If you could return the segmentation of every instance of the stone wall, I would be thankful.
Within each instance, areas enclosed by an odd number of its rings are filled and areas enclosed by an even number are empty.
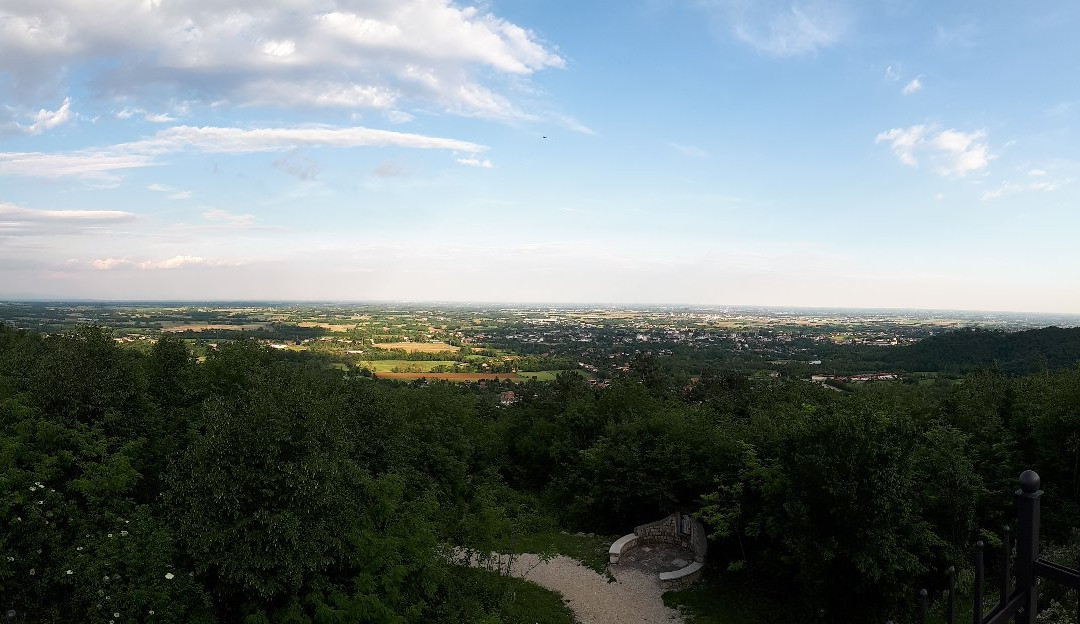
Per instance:
[[[680,533],[678,526],[681,513],[674,513],[660,520],[635,527],[634,532],[640,538],[639,543],[665,543],[679,546],[692,550],[696,562],[704,562],[707,549],[707,535],[703,524],[696,518],[690,517],[690,536]]]

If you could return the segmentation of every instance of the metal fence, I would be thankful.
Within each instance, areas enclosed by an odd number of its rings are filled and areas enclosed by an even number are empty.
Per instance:
[[[983,614],[985,575],[983,542],[978,542],[974,554],[974,573],[972,619],[973,624],[1003,624],[1012,618],[1015,624],[1035,624],[1038,611],[1037,580],[1041,578],[1056,582],[1080,592],[1080,572],[1042,558],[1039,552],[1041,481],[1037,473],[1028,469],[1021,474],[1019,480],[1020,488],[1016,490],[1016,513],[1015,564],[1009,565],[1013,556],[1013,541],[1008,526],[1004,528],[1002,546],[1002,564],[998,581],[998,602],[987,613]],[[949,624],[955,624],[955,568],[948,568],[949,584],[945,621]],[[927,623],[927,589],[922,589],[919,595],[918,621],[923,624]],[[1076,621],[1080,622],[1080,600],[1078,600]]]

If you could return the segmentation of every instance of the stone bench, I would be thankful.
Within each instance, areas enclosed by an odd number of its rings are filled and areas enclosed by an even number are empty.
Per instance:
[[[663,572],[659,574],[660,583],[663,590],[669,590],[678,589],[690,585],[700,577],[704,568],[704,564],[699,561],[695,561],[680,569],[669,572]]]
[[[609,564],[617,564],[624,551],[631,549],[637,545],[639,537],[635,532],[624,536],[615,541],[609,548]]]

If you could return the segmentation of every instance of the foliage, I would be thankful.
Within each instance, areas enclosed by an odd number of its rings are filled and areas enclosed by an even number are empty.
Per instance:
[[[199,364],[183,341],[166,336],[144,351],[121,348],[105,330],[89,328],[46,337],[0,327],[0,608],[17,610],[17,621],[117,620],[156,618],[177,622],[566,622],[570,616],[556,598],[534,586],[451,563],[451,547],[575,556],[602,570],[606,538],[578,537],[574,531],[618,535],[680,507],[698,512],[710,531],[710,561],[755,588],[784,587],[781,599],[799,621],[868,621],[909,615],[917,586],[940,590],[942,568],[962,561],[973,544],[1008,521],[1016,475],[1029,466],[1039,471],[1046,489],[1043,527],[1047,548],[1071,542],[1080,496],[1080,366],[1013,377],[991,367],[970,372],[955,384],[854,385],[844,394],[791,378],[750,377],[720,368],[703,370],[693,384],[659,359],[642,355],[609,387],[595,388],[575,372],[516,386],[514,406],[498,406],[505,385],[406,384],[378,381],[302,353],[276,352],[246,340],[219,346]],[[710,600],[690,589],[672,598],[708,616]],[[1021,349],[999,360],[999,364],[1029,360]],[[962,339],[995,342],[1000,336],[969,336]]]

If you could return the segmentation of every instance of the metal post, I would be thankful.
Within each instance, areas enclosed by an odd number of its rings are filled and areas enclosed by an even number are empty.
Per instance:
[[[927,620],[927,600],[928,592],[925,588],[920,590],[919,595],[919,620],[920,624],[926,624]]]
[[[955,624],[955,566],[950,566],[946,571],[949,578],[948,600],[947,607],[947,624]]]
[[[1010,565],[1012,552],[1011,531],[1007,524],[1003,530],[1002,567],[1002,575],[1000,581],[1000,604],[1004,605],[1008,599],[1010,578]]]
[[[1024,606],[1014,620],[1016,624],[1036,624],[1037,606],[1037,591],[1035,583],[1035,571],[1034,567],[1039,555],[1040,498],[1043,492],[1040,488],[1041,482],[1039,475],[1033,471],[1027,469],[1019,476],[1020,489],[1016,490],[1017,510],[1017,541],[1016,586],[1018,591],[1025,592]]]
[[[982,598],[984,574],[984,543],[980,541],[976,543],[975,558],[975,562],[973,594],[973,624],[982,624]]]

